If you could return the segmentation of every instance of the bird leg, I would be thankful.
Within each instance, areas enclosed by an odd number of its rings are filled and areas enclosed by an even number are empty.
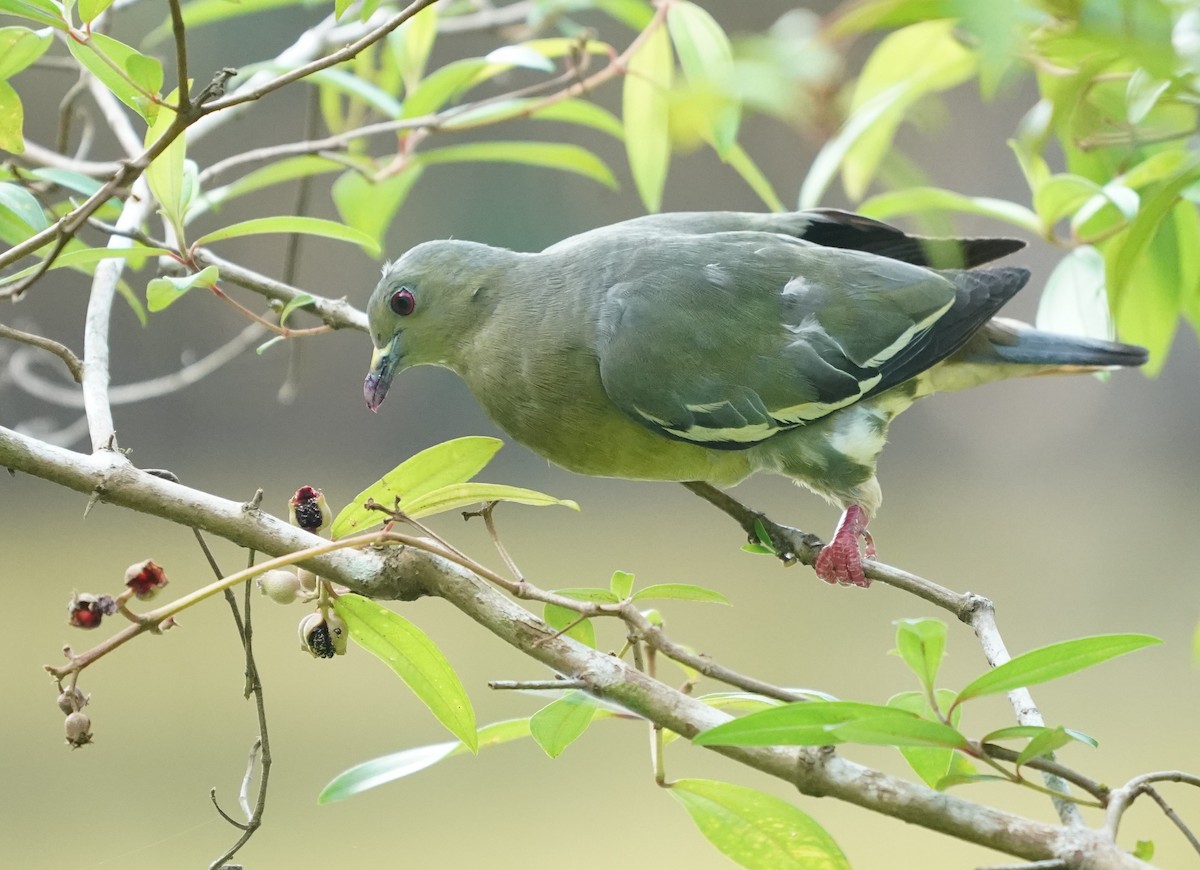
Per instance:
[[[859,546],[859,537],[865,538],[868,558],[874,557],[875,551],[873,541],[866,528],[870,518],[859,504],[851,504],[844,511],[830,541],[820,552],[814,565],[818,577],[828,583],[843,585],[853,585],[865,588],[870,585],[864,574]]]

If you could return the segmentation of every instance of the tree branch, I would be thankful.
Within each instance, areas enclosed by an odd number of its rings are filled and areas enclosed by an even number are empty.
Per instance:
[[[339,550],[309,560],[305,567],[370,597],[405,600],[428,595],[440,597],[504,641],[569,679],[586,681],[589,691],[687,738],[727,720],[731,717],[643,674],[622,661],[554,633],[552,628],[472,573],[451,562],[410,546],[382,551]],[[986,807],[884,774],[821,750],[725,746],[711,749],[739,763],[794,784],[803,794],[832,797],[1028,860],[1068,858],[1077,870],[1140,869],[1149,866],[1120,850],[1107,835],[1086,829],[1064,829]],[[205,530],[238,544],[271,554],[282,554],[322,543],[321,539],[257,510],[164,480],[134,468],[123,455],[110,451],[87,455],[54,448],[0,427],[0,465],[23,471],[111,503]]]

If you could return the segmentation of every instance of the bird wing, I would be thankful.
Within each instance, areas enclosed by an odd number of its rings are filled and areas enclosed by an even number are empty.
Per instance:
[[[959,339],[931,342],[939,333],[937,325],[965,299],[955,281],[927,269],[868,254],[816,247],[783,236],[759,233],[725,233],[696,238],[664,235],[625,253],[622,267],[614,270],[599,311],[597,349],[601,380],[610,398],[634,420],[668,437],[719,448],[746,448],[786,429],[810,422],[908,378],[953,352],[983,320],[968,327],[959,315],[951,319],[964,334]]]
[[[846,211],[822,208],[787,213],[711,212],[670,212],[643,216],[566,239],[546,251],[553,252],[560,246],[569,246],[599,233],[610,238],[616,230],[642,236],[653,233],[694,234],[698,235],[745,231],[776,233],[827,247],[862,251],[916,265],[934,268],[971,268],[1000,258],[1023,248],[1025,242],[1009,238],[931,238],[911,235],[894,226]]]

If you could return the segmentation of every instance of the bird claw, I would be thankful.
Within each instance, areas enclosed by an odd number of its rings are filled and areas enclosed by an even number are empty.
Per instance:
[[[831,540],[821,550],[814,564],[815,571],[820,579],[830,584],[858,586],[865,589],[871,583],[864,575],[859,547],[859,537],[865,538],[868,558],[875,556],[874,541],[866,530],[868,519],[862,508],[857,505],[850,505],[843,514]]]

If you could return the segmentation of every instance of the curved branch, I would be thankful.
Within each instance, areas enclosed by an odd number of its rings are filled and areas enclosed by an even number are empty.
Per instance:
[[[59,357],[67,367],[76,383],[81,383],[83,375],[82,363],[70,349],[57,341],[0,324],[0,338],[5,338],[45,350]]]
[[[449,561],[411,547],[383,551],[338,550],[310,560],[306,567],[361,593],[376,598],[409,600],[426,595],[440,597],[508,644],[568,678],[586,681],[590,693],[611,701],[652,722],[688,738],[731,717],[640,672],[618,659],[555,633],[552,628],[474,574]],[[723,746],[712,750],[742,764],[793,784],[804,794],[832,797],[1031,861],[1067,858],[1076,870],[1144,869],[1149,866],[1120,850],[1108,835],[1085,829],[1064,829],[977,804],[893,777],[820,750],[773,747]],[[175,484],[134,468],[123,455],[110,451],[87,455],[54,448],[0,427],[0,465],[34,475],[111,503],[209,531],[238,545],[277,555],[325,542],[285,522],[238,503]]]

